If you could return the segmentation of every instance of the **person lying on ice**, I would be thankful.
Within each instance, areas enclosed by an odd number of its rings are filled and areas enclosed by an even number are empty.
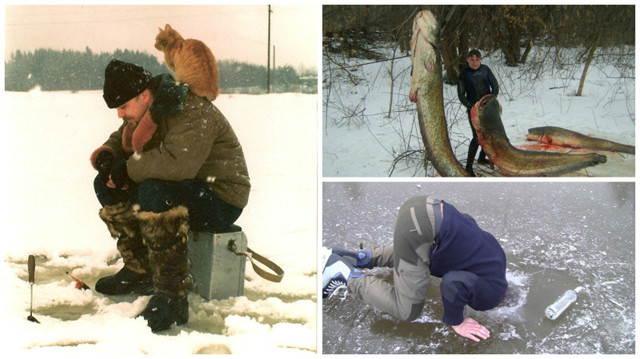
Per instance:
[[[92,153],[90,159],[98,174],[93,184],[98,200],[103,207],[99,212],[100,218],[105,222],[112,237],[117,238],[117,248],[124,260],[124,267],[117,273],[98,280],[95,287],[98,292],[108,295],[130,294],[153,295],[142,314],[152,331],[157,332],[188,321],[188,306],[187,295],[192,281],[189,271],[186,242],[189,230],[211,232],[230,226],[240,215],[249,200],[250,181],[242,147],[226,118],[211,102],[190,92],[187,86],[176,83],[171,75],[164,74],[153,77],[143,67],[113,59],[106,67],[103,97],[108,107],[117,110],[117,116],[124,121],[117,131],[113,132],[105,143]]]
[[[507,290],[506,269],[506,256],[498,241],[490,234],[479,227],[473,218],[460,212],[451,204],[426,196],[418,196],[409,199],[400,207],[394,230],[393,246],[378,247],[370,250],[351,251],[337,248],[325,250],[323,276],[323,298],[329,297],[338,287],[345,287],[359,299],[403,321],[412,321],[418,318],[423,308],[427,294],[428,283],[431,275],[442,278],[440,288],[444,311],[443,322],[451,327],[461,336],[477,341],[489,338],[489,330],[471,318],[464,318],[463,311],[465,304],[476,310],[489,310],[500,304]],[[373,275],[364,275],[360,268],[393,267],[393,286]]]

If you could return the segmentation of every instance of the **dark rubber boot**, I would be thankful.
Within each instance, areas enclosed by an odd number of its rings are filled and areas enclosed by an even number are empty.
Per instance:
[[[189,317],[187,295],[177,298],[173,298],[165,294],[157,294],[153,296],[144,310],[140,315],[147,320],[149,326],[153,332],[157,332],[170,329],[173,324],[181,325],[187,323]]]
[[[141,274],[131,271],[125,266],[120,271],[115,274],[101,278],[96,282],[95,287],[96,291],[106,295],[117,295],[132,294],[149,295],[153,293],[153,285],[151,273]]]

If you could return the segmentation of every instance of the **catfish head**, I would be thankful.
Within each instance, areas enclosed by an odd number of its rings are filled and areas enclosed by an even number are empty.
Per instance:
[[[434,82],[441,82],[441,70],[439,53],[437,52],[440,30],[438,22],[433,14],[428,11],[423,11],[416,16],[413,25],[413,33],[411,41],[411,47],[412,77],[409,98],[411,102],[416,102],[419,88],[425,86],[435,86]]]
[[[481,98],[473,107],[470,114],[471,116],[472,123],[476,131],[493,134],[494,135],[502,135],[506,138],[506,133],[501,118],[502,108],[495,95],[489,94]]]

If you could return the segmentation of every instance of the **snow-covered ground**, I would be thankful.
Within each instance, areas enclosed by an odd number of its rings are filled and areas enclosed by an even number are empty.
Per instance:
[[[119,125],[115,111],[107,109],[100,91],[74,93],[33,91],[29,93],[4,93],[4,136],[5,170],[2,177],[5,202],[2,278],[3,282],[3,325],[5,329],[3,351],[23,355],[58,353],[102,355],[150,353],[173,354],[208,353],[314,355],[316,350],[317,284],[316,278],[317,192],[317,96],[296,94],[250,95],[222,95],[214,102],[230,121],[244,148],[252,182],[249,204],[237,222],[246,234],[251,248],[284,268],[285,276],[281,283],[271,283],[257,276],[249,264],[246,268],[245,296],[219,301],[206,301],[194,293],[189,295],[190,319],[187,324],[157,335],[151,333],[144,320],[134,318],[145,306],[150,296],[106,297],[94,291],[76,290],[66,271],[83,280],[92,288],[99,277],[117,272],[122,266],[113,240],[98,216],[99,205],[91,188],[95,172],[90,165],[88,157]],[[29,254],[36,255],[37,267],[33,301],[34,315],[42,324],[28,322],[30,296],[26,261]]]
[[[392,68],[391,61],[377,62],[359,59],[347,59],[346,63],[351,72],[348,77],[339,65],[324,58],[323,71],[324,82],[323,95],[322,174],[326,177],[420,177],[425,176],[421,154],[414,152],[423,148],[417,125],[416,106],[408,101],[410,85],[410,58],[404,57],[398,52]],[[625,62],[631,66],[613,66],[611,61],[601,60],[592,64],[588,72],[582,97],[575,96],[583,68],[567,50],[563,69],[553,67],[548,58],[553,58],[547,49],[538,49],[530,54],[527,64],[516,68],[507,67],[499,53],[490,54],[481,61],[490,67],[498,80],[500,88],[499,100],[503,108],[502,119],[509,138],[516,147],[531,144],[526,139],[527,130],[532,127],[555,126],[629,145],[635,145],[635,58],[627,54]],[[458,99],[456,87],[444,84],[445,109],[452,147],[459,161],[465,165],[471,132],[465,109]],[[609,176],[632,177],[635,173],[635,155],[607,152],[600,152],[606,155],[609,162],[571,174],[573,176]],[[374,50],[389,58],[393,58],[393,52],[382,45]],[[340,55],[334,55],[334,62],[342,62]],[[427,176],[435,175],[432,166]]]

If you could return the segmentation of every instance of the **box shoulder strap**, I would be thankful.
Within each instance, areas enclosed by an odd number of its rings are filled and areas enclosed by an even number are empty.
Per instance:
[[[228,246],[229,250],[237,255],[243,255],[247,257],[250,261],[254,270],[257,274],[263,278],[273,282],[277,283],[281,281],[284,275],[284,270],[276,264],[270,260],[259,254],[247,247],[247,251],[239,251],[236,246],[234,240],[230,240]],[[273,274],[259,267],[257,263],[260,263],[268,268],[273,271]]]

